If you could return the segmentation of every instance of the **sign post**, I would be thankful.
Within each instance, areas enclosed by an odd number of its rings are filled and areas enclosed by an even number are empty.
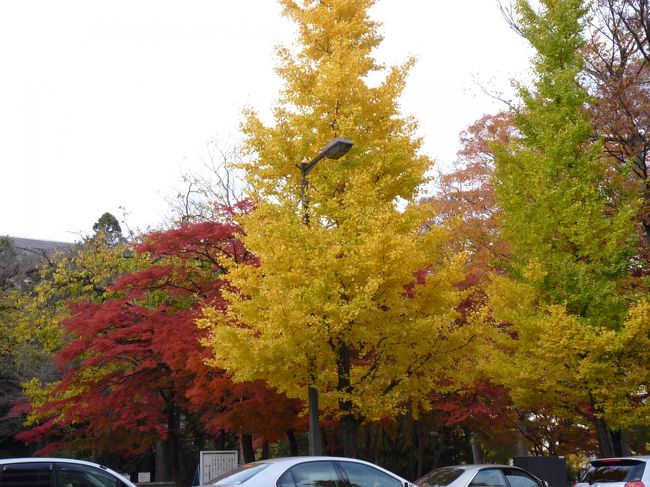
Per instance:
[[[200,451],[200,484],[202,485],[223,474],[238,467],[238,451],[234,450],[229,450],[225,451]]]

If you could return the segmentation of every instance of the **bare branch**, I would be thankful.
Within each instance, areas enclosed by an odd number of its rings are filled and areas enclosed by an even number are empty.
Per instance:
[[[514,10],[513,4],[511,0],[509,0],[507,6],[499,0],[497,0],[497,4],[502,15],[511,29],[519,35],[524,37],[523,33],[517,21],[516,14]]]
[[[185,174],[182,179],[184,187],[178,191],[176,198],[169,202],[174,214],[170,225],[214,220],[218,218],[220,209],[225,208],[231,208],[244,199],[246,186],[243,173],[237,166],[240,161],[240,149],[235,146],[224,148],[223,144],[217,140],[212,140],[206,144],[205,151],[197,155],[201,163],[201,169],[196,173]]]

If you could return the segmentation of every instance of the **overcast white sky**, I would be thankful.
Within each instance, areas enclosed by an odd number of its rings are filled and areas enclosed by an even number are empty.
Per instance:
[[[280,8],[274,0],[18,0],[0,2],[0,235],[67,241],[91,232],[92,225],[106,210],[121,218],[121,206],[128,212],[127,221],[132,228],[156,227],[169,213],[166,199],[181,187],[181,174],[198,170],[207,143],[215,137],[227,144],[237,142],[242,107],[251,106],[267,114],[281,86],[274,73],[273,46],[292,42],[292,25],[280,16]],[[496,111],[501,106],[480,90],[478,82],[494,89],[508,90],[511,79],[524,74],[531,53],[525,43],[505,25],[495,0],[379,0],[371,13],[383,26],[384,42],[376,57],[392,65],[412,54],[418,59],[401,102],[404,113],[417,117],[427,153],[444,166],[454,159],[460,131],[483,114]]]

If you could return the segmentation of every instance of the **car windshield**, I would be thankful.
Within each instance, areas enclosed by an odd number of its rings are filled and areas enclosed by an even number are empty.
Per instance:
[[[598,482],[624,482],[637,481],[641,480],[645,466],[645,462],[631,459],[623,459],[619,460],[607,460],[593,461],[590,466],[582,476],[581,481],[591,484]]]
[[[214,485],[239,485],[245,482],[263,470],[268,467],[269,463],[252,463],[250,464],[246,464],[228,472],[210,481],[209,484]]]
[[[461,476],[464,470],[460,468],[448,467],[442,467],[444,468],[435,469],[419,479],[414,483],[421,487],[442,487],[448,485]]]

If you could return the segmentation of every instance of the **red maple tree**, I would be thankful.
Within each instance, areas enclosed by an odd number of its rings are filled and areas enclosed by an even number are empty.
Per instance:
[[[176,481],[187,481],[188,468],[184,465],[182,418],[192,414],[201,420],[207,432],[216,433],[221,430],[253,434],[263,439],[276,439],[290,429],[303,427],[298,415],[301,405],[269,390],[262,382],[234,384],[224,372],[204,365],[211,352],[199,344],[206,332],[194,324],[202,305],[209,303],[214,307],[225,307],[221,292],[225,284],[223,278],[232,262],[256,264],[255,259],[243,246],[237,235],[239,227],[231,222],[203,222],[149,234],[135,251],[147,255],[151,263],[146,269],[122,276],[111,289],[115,296],[102,303],[82,302],[70,305],[72,316],[63,323],[73,339],[57,354],[56,363],[63,377],[52,392],[52,398],[34,412],[45,421],[20,435],[20,439],[27,442],[47,442],[40,452],[46,454],[63,447],[134,455],[147,449],[158,439],[166,440],[173,460],[172,473]]]

